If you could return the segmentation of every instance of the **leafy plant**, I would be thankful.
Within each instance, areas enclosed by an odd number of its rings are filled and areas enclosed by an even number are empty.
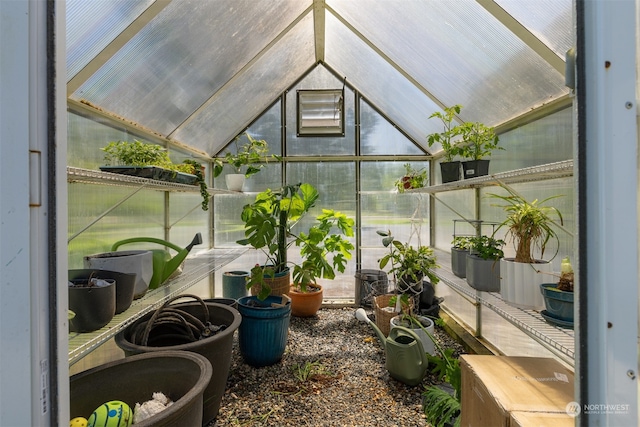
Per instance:
[[[427,141],[429,147],[438,142],[442,147],[445,153],[444,158],[446,162],[451,162],[456,155],[460,154],[460,145],[453,140],[460,135],[460,129],[457,125],[453,125],[453,122],[456,115],[460,113],[462,106],[458,104],[451,107],[444,108],[444,112],[436,111],[428,118],[439,118],[443,125],[443,131],[439,133],[434,133],[427,136]]]
[[[208,187],[205,180],[202,167],[202,164],[194,160],[186,159],[183,163],[191,166],[189,173],[195,175],[197,178],[197,182],[200,188],[200,193],[203,199],[201,205],[203,211],[208,211],[209,200],[210,196],[208,192]]]
[[[260,299],[265,299],[271,291],[264,281],[264,277],[273,277],[278,273],[282,273],[293,266],[293,281],[303,293],[307,290],[307,285],[314,283],[318,278],[335,279],[335,269],[342,273],[354,247],[352,243],[344,238],[353,236],[354,220],[341,212],[324,209],[307,231],[294,232],[294,224],[314,206],[319,196],[318,192],[311,184],[302,183],[294,185],[287,185],[277,191],[268,189],[258,194],[254,202],[243,207],[241,217],[245,224],[245,238],[236,242],[242,245],[249,245],[262,251],[268,258],[264,266],[256,265],[251,272],[251,277],[247,284],[247,288],[261,284]],[[287,252],[292,245],[299,247],[303,262],[298,264],[288,261]],[[331,235],[332,228],[336,226],[340,233]]]
[[[494,194],[489,194],[489,196],[505,201],[506,205],[495,205],[503,208],[507,215],[506,219],[497,227],[496,231],[503,227],[507,227],[507,234],[514,242],[516,251],[515,262],[528,263],[534,263],[533,251],[538,248],[543,256],[549,241],[554,238],[559,244],[559,238],[553,227],[554,222],[552,215],[557,217],[562,225],[563,221],[562,215],[556,207],[544,206],[545,203],[560,196],[552,196],[540,201],[536,199],[530,202],[506,187],[510,194],[506,196]]]
[[[384,246],[389,248],[389,253],[378,260],[380,269],[383,269],[390,261],[391,267],[388,273],[392,273],[395,281],[402,280],[406,282],[417,283],[426,275],[431,283],[435,285],[439,282],[439,278],[433,273],[433,269],[438,267],[433,249],[426,246],[418,246],[416,249],[408,244],[404,244],[394,238],[390,231],[377,231],[377,234],[383,237],[382,242]]]
[[[482,123],[478,122],[466,122],[457,126],[457,131],[462,137],[462,142],[460,143],[458,152],[463,158],[473,160],[480,160],[491,155],[492,151],[496,149],[505,149],[498,146],[499,140],[493,127],[488,127]]]
[[[452,241],[452,247],[459,250],[465,250],[470,249],[471,245],[471,241],[472,237],[470,236],[456,236]]]
[[[234,169],[235,173],[242,174],[242,167],[247,166],[244,174],[246,178],[259,172],[264,165],[263,162],[266,161],[269,148],[267,141],[260,139],[254,139],[247,131],[243,134],[247,139],[247,143],[239,144],[240,136],[236,137],[234,141],[235,148],[235,152],[228,151],[224,157],[225,161]],[[214,176],[219,176],[223,169],[224,164],[221,158],[214,159]]]
[[[489,236],[478,236],[469,238],[471,244],[470,249],[471,253],[485,260],[497,260],[504,257],[502,246],[506,243],[502,240],[499,240]]]
[[[402,193],[408,189],[412,189],[425,187],[428,183],[428,177],[427,172],[424,168],[418,169],[413,168],[408,162],[404,166],[405,170],[405,174],[399,179],[394,183],[399,192]]]
[[[322,375],[330,373],[319,361],[315,361],[313,362],[306,362],[302,365],[298,364],[294,365],[293,369],[295,377],[301,382],[304,382],[308,380],[314,375],[322,374]]]

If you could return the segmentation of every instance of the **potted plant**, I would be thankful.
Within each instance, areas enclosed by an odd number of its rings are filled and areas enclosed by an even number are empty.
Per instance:
[[[423,395],[423,401],[422,405],[426,420],[431,425],[435,427],[459,427],[461,422],[460,416],[461,406],[461,393],[462,385],[461,370],[458,359],[454,355],[453,349],[443,349],[434,338],[433,342],[439,354],[433,355],[426,354],[431,372],[444,384],[426,386]]]
[[[405,327],[412,330],[420,339],[424,351],[432,355],[435,354],[433,341],[432,337],[435,330],[434,322],[429,317],[415,314],[412,302],[407,294],[395,295],[389,300],[389,306],[393,307],[396,303],[398,296],[401,300],[402,311],[398,315],[391,318],[390,323],[390,329],[399,326]]]
[[[434,133],[427,136],[427,141],[430,148],[434,143],[439,143],[444,151],[443,162],[440,163],[443,184],[444,183],[460,180],[460,161],[454,161],[454,157],[460,154],[460,147],[458,143],[454,141],[460,134],[460,130],[458,126],[453,124],[455,116],[460,113],[462,106],[458,104],[451,107],[444,108],[444,112],[438,111],[433,113],[429,118],[436,118],[440,119],[443,125],[443,131],[438,133]]]
[[[235,173],[227,174],[225,177],[227,188],[232,191],[242,191],[245,179],[259,172],[264,165],[269,149],[267,141],[260,139],[254,139],[247,131],[243,134],[247,139],[246,143],[240,144],[240,135],[234,139],[235,152],[229,151],[225,154],[224,159],[233,169]],[[214,159],[214,176],[218,176],[223,171],[223,161],[219,158]]]
[[[306,231],[299,231],[294,228],[300,218],[313,208],[319,196],[318,192],[311,184],[302,183],[294,185],[288,185],[277,191],[268,189],[258,194],[254,202],[245,206],[242,213],[242,218],[245,223],[245,238],[237,242],[242,245],[249,245],[264,252],[267,258],[267,263],[253,267],[247,287],[262,300],[272,292],[271,286],[265,279],[292,271],[294,291],[304,293],[310,291],[314,293],[321,292],[321,287],[316,284],[317,278],[334,279],[336,269],[343,273],[354,246],[345,237],[353,236],[354,220],[337,211],[324,209]],[[287,258],[287,250],[294,245],[299,247],[302,263],[294,263]],[[335,226],[341,233],[330,233]],[[285,292],[289,293],[290,281]]]
[[[491,236],[477,236],[470,239],[471,244],[470,251],[466,258],[466,279],[468,284],[473,288],[481,291],[490,292],[496,292],[500,290],[500,265],[499,260],[505,257],[501,247],[506,243],[502,240],[496,239]]]
[[[451,254],[451,263],[452,271],[457,277],[464,278],[466,277],[466,257],[470,250],[472,236],[455,236],[452,241]]]
[[[547,322],[558,326],[567,327],[573,327],[574,315],[574,272],[568,257],[564,257],[561,263],[561,273],[559,279],[556,283],[541,283],[540,289],[544,299],[546,310],[542,311],[541,314]]]
[[[462,161],[463,173],[464,179],[469,178],[488,175],[489,161],[486,157],[489,157],[494,149],[504,149],[498,146],[499,140],[493,127],[488,127],[482,123],[478,122],[466,122],[457,126],[458,133],[462,136],[462,141],[459,146],[459,154],[466,160]]]
[[[202,209],[208,210],[209,195],[202,170],[202,164],[193,160],[189,159],[179,164],[175,164],[171,161],[167,149],[157,144],[144,143],[136,139],[132,141],[112,141],[100,149],[104,152],[105,165],[99,168],[104,171],[129,175],[133,175],[152,179],[200,186],[200,192],[203,198]]]
[[[422,291],[422,280],[426,276],[433,285],[439,283],[439,279],[432,270],[438,267],[433,249],[426,246],[418,246],[417,248],[394,239],[390,231],[377,231],[378,235],[383,237],[382,242],[384,246],[389,248],[389,253],[378,260],[381,270],[390,262],[391,266],[389,273],[393,274],[395,284],[397,289],[402,293],[410,291],[416,294]]]
[[[533,251],[538,251],[543,258],[549,241],[554,240],[559,244],[559,239],[554,227],[555,223],[554,216],[562,225],[563,221],[560,211],[556,208],[544,205],[549,201],[560,196],[552,196],[542,200],[528,201],[505,186],[509,194],[505,195],[489,194],[489,196],[507,202],[502,205],[496,205],[503,208],[508,217],[496,227],[496,232],[503,227],[507,228],[506,235],[515,245],[515,258],[502,258],[500,267],[501,275],[501,295],[504,300],[520,307],[539,309],[543,309],[543,301],[538,287],[544,280],[544,274],[551,274],[551,260],[536,259]]]
[[[427,172],[425,168],[417,169],[413,168],[408,162],[404,166],[405,170],[405,174],[399,179],[394,183],[399,192],[402,193],[406,190],[411,189],[422,188],[426,186],[428,182],[428,177]]]

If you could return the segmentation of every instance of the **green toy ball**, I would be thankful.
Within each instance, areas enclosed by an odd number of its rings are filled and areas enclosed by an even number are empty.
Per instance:
[[[109,401],[99,406],[89,417],[87,427],[127,427],[131,425],[133,420],[133,414],[131,408],[125,403],[121,401]]]

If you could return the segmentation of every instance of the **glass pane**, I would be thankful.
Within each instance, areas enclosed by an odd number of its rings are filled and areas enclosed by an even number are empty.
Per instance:
[[[426,154],[367,103],[364,100],[360,105],[361,137],[361,155],[421,155]]]
[[[463,104],[463,119],[469,121],[481,121],[489,125],[495,125],[526,112],[534,105],[539,105],[568,93],[563,76],[549,65],[474,0],[385,2],[381,5],[373,1],[328,0],[328,4],[343,18],[444,105]],[[364,62],[353,56],[363,48],[350,37],[336,30],[331,18],[327,17],[327,61],[343,73],[344,64],[355,63],[364,71],[376,75],[377,82],[384,81],[383,88],[389,89],[389,65],[378,69],[378,62]],[[417,102],[413,92],[393,90],[386,95],[403,94],[402,102]],[[410,121],[418,123],[436,109],[421,114],[419,121],[412,117]],[[426,132],[412,132],[407,128],[411,135],[426,136]],[[361,87],[363,94],[368,94],[372,86]],[[334,60],[334,53],[341,50],[346,51]],[[377,99],[372,102],[380,106]]]
[[[71,79],[138,17],[148,6],[152,4],[154,0],[142,0],[138,1],[122,0],[98,1],[76,0],[66,0],[66,40],[67,62],[67,80]]]
[[[312,163],[300,162],[298,163],[288,163],[287,168],[287,181],[291,183],[300,182],[307,182],[313,185],[318,191],[320,196],[312,211],[295,226],[294,233],[298,230],[306,231],[316,216],[320,214],[322,208],[331,209],[342,212],[356,220],[356,208],[355,191],[356,185],[355,166],[353,162]],[[319,282],[323,285],[325,298],[353,298],[354,292],[356,255],[353,251],[353,258],[348,264],[344,273],[337,272],[334,280],[323,279]],[[289,257],[293,260],[300,260],[299,252],[294,248],[289,251]],[[355,246],[355,237],[351,241]]]
[[[292,0],[276,2],[255,2],[246,0],[234,2],[233,7],[221,7],[218,1],[172,2],[154,19],[142,29],[72,96],[77,99],[85,99],[93,104],[166,135],[170,134],[215,93],[226,85],[297,17],[304,11],[307,5],[302,2]],[[238,116],[246,122],[269,104],[277,93],[273,84],[248,72],[244,72],[239,87],[248,82],[249,96],[245,96],[237,87],[233,91],[233,103],[221,96],[226,109],[233,105],[249,111]],[[302,36],[302,40],[285,42],[288,59],[280,58],[282,52],[276,48],[275,54],[278,66],[268,73],[282,77],[282,70],[287,70],[292,63],[305,65],[305,43],[312,46],[314,37],[295,31],[284,38]],[[208,148],[209,138],[194,140],[188,139],[181,142],[201,149]],[[273,58],[270,52],[261,65],[253,64],[260,74],[271,68]],[[213,134],[212,129],[224,120],[224,115],[215,115],[216,119],[204,131]],[[253,99],[252,104],[258,107],[258,112],[247,108],[248,103],[240,100]],[[264,101],[258,94],[261,90],[267,92],[269,101]],[[299,76],[300,70],[292,66],[294,75]],[[225,139],[239,131],[239,125]]]
[[[564,58],[565,53],[573,45],[572,36],[572,15],[573,9],[572,0],[539,0],[535,1],[509,0],[496,0],[497,3],[511,15],[526,27],[537,37],[557,53],[560,57]]]
[[[315,61],[313,42],[313,20],[310,14],[302,20],[298,25],[270,49],[269,54],[262,57],[255,63],[218,92],[203,109],[186,124],[180,127],[173,137],[177,139],[211,154],[219,152],[232,138],[243,130],[253,119],[259,115],[273,102],[275,98],[293,84],[297,78],[312,66]]]

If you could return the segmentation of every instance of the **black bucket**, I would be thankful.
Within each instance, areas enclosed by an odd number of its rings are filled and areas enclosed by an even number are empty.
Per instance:
[[[355,302],[357,306],[362,306],[373,307],[373,297],[386,294],[388,291],[388,277],[386,272],[380,270],[368,269],[364,269],[362,270],[358,270],[355,275],[356,282],[355,297]]]

